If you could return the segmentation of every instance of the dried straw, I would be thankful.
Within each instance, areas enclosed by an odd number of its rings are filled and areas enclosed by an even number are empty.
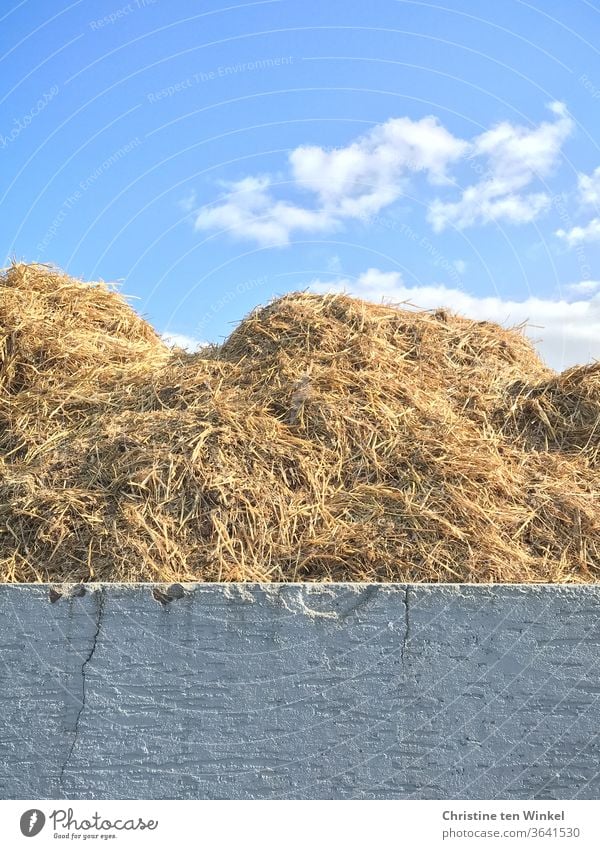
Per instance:
[[[342,295],[291,294],[251,313],[222,345],[193,354],[168,348],[118,293],[101,284],[84,284],[45,266],[19,264],[6,270],[0,279],[0,575],[2,581],[349,581],[591,582],[600,578],[600,521],[598,512],[600,423],[600,363],[557,374],[544,366],[522,333],[442,312],[420,312],[371,304]]]

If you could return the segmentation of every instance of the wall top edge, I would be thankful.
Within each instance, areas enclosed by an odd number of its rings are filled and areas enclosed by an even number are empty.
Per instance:
[[[349,590],[357,588],[402,589],[408,587],[418,589],[442,588],[459,590],[463,588],[486,590],[503,588],[530,589],[581,590],[600,589],[600,583],[552,583],[536,582],[520,583],[516,582],[506,583],[410,582],[239,582],[184,582],[67,582],[0,582],[0,591],[8,588],[15,589],[44,589],[49,590],[54,587],[84,587],[91,590],[102,589],[160,589],[171,586],[179,585],[188,590],[205,588],[210,589],[241,589],[260,588],[265,590],[289,587],[297,587],[307,588],[315,592],[332,588],[343,588]]]

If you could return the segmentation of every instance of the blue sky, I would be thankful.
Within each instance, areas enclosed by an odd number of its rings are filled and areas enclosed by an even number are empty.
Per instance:
[[[8,1],[0,6],[0,179],[3,257],[54,263],[85,279],[120,280],[136,306],[160,331],[193,341],[220,341],[252,307],[293,289],[344,290],[373,300],[407,300],[421,307],[448,306],[470,316],[511,324],[527,320],[545,358],[557,369],[600,356],[600,9],[591,2],[449,0],[442,4],[380,0],[365,3],[286,0],[238,4],[152,0]]]

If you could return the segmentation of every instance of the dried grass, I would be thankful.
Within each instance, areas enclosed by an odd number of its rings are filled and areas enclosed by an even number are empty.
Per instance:
[[[522,333],[446,313],[417,312],[370,304],[342,295],[291,294],[249,315],[222,345],[193,355],[170,349],[118,294],[103,284],[83,284],[45,266],[20,264],[5,271],[0,281],[0,576],[3,581],[349,581],[590,582],[600,578],[600,522],[598,515],[600,420],[600,363],[557,374],[544,366]]]

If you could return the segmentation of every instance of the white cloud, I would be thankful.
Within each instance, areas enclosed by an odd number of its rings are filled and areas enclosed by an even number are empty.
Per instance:
[[[202,348],[207,346],[208,343],[183,334],[173,333],[164,333],[160,335],[162,339],[169,347],[178,347],[191,352],[195,352]]]
[[[460,158],[467,150],[467,143],[455,137],[442,126],[436,118],[429,116],[418,121],[403,118],[393,119],[381,124],[346,147],[328,151],[319,146],[301,146],[292,151],[289,157],[293,177],[299,186],[318,195],[322,207],[341,217],[359,217],[374,214],[397,199],[403,188],[403,178],[408,171],[425,172],[434,183],[447,182],[446,170],[449,164]]]
[[[380,124],[343,147],[328,149],[315,145],[301,145],[288,155],[288,175],[277,183],[272,175],[251,175],[226,185],[226,190],[215,203],[204,206],[196,214],[195,227],[200,230],[220,229],[263,245],[286,245],[295,234],[329,232],[340,228],[344,221],[369,218],[397,201],[406,189],[411,176],[421,172],[432,186],[452,186],[448,170],[468,154],[473,170],[482,178],[466,188],[456,202],[436,198],[430,205],[428,216],[434,230],[440,231],[450,224],[462,228],[503,219],[514,223],[529,223],[548,207],[551,198],[542,191],[524,191],[534,180],[547,177],[557,164],[563,143],[571,131],[572,123],[564,105],[556,102],[548,106],[555,118],[531,129],[505,121],[469,141],[454,136],[433,115],[414,121],[407,117],[395,118]],[[294,201],[280,196],[292,186]]]
[[[573,124],[563,103],[553,101],[548,108],[557,118],[552,122],[543,122],[535,129],[513,125],[508,122],[502,122],[492,129],[483,133],[474,140],[474,150],[477,155],[484,155],[488,157],[493,168],[495,178],[502,182],[504,188],[520,188],[529,182],[533,174],[544,176],[552,170],[560,153],[562,145],[571,132]]]
[[[566,230],[562,228],[555,231],[555,235],[564,240],[570,248],[586,242],[600,241],[600,217],[594,217],[585,224],[574,226]],[[590,174],[579,173],[578,178],[578,197],[582,207],[600,206],[600,165]]]
[[[573,123],[562,103],[554,102],[549,107],[556,117],[552,122],[543,122],[534,129],[503,122],[473,139],[469,159],[477,165],[476,170],[483,171],[482,179],[464,189],[459,201],[447,202],[437,199],[430,205],[428,217],[435,231],[439,232],[449,225],[454,225],[459,229],[501,220],[519,224],[531,222],[550,206],[550,197],[544,192],[522,192],[536,179],[543,179],[553,171],[559,159],[562,145],[571,132]],[[484,169],[478,164],[482,159],[487,163]]]
[[[566,288],[568,291],[576,295],[579,294],[592,294],[600,289],[600,281],[585,280],[577,283],[568,284]]]
[[[579,174],[578,179],[578,186],[580,198],[583,203],[591,205],[600,205],[600,165],[589,175],[583,174]]]
[[[424,172],[433,184],[447,182],[446,170],[448,165],[460,158],[468,148],[468,143],[455,137],[431,115],[418,121],[407,118],[392,119],[377,126],[345,147],[327,150],[319,146],[299,146],[289,154],[290,177],[296,189],[310,195],[310,206],[277,199],[272,177],[268,175],[248,177],[228,185],[228,190],[216,204],[203,207],[197,214],[196,228],[203,230],[220,228],[240,237],[254,240],[263,245],[285,245],[295,233],[333,231],[345,220],[366,218],[400,198],[409,172]]]
[[[441,285],[406,286],[399,271],[386,272],[372,267],[355,279],[313,280],[310,286],[312,290],[321,293],[333,291],[344,292],[369,300],[408,304],[420,309],[435,309],[444,307],[472,319],[494,321],[511,327],[527,321],[526,333],[535,343],[544,360],[552,367],[561,370],[575,364],[582,364],[600,357],[600,295],[590,299],[578,299],[572,302],[532,297],[519,301],[493,296],[481,297]]]
[[[188,194],[183,197],[179,202],[180,209],[185,212],[188,213],[192,212],[197,206],[197,198],[196,191],[192,189]]]
[[[568,230],[560,229],[556,231],[556,235],[566,241],[569,247],[573,247],[584,242],[600,241],[600,217],[595,217],[586,224],[582,226],[575,226]]]
[[[326,211],[306,209],[284,201],[275,201],[271,193],[271,178],[267,176],[248,177],[229,185],[230,190],[217,205],[204,207],[198,212],[195,223],[197,229],[208,229],[219,228],[241,237],[251,239],[263,245],[286,245],[292,232],[317,232],[334,229],[336,223]]]
[[[530,223],[549,207],[550,199],[545,193],[532,193],[522,196],[512,193],[502,196],[498,196],[491,182],[474,185],[464,190],[460,201],[452,203],[444,202],[437,199],[430,204],[428,219],[435,232],[440,232],[451,224],[460,229],[504,219],[514,224]]]

